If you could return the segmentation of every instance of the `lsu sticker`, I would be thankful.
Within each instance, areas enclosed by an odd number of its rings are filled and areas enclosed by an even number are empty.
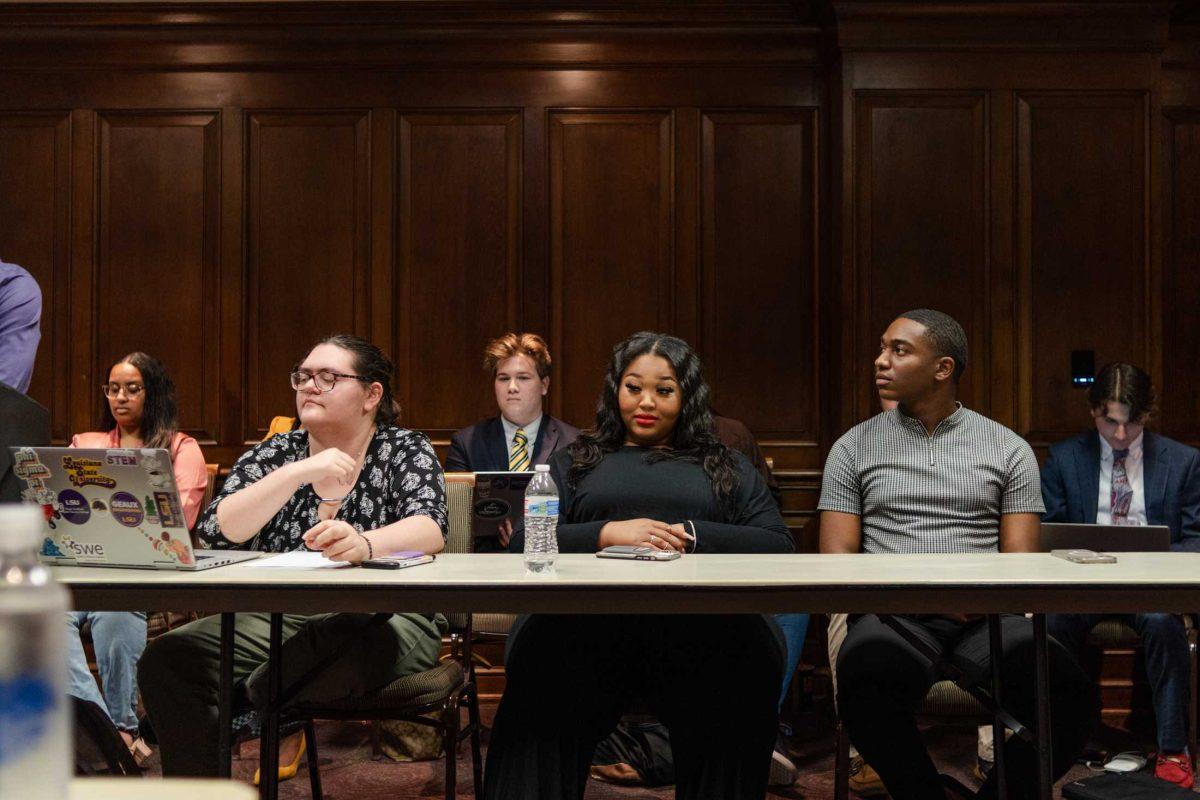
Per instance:
[[[134,495],[121,491],[113,494],[110,499],[109,506],[114,519],[120,524],[127,527],[136,527],[141,524],[144,517],[142,505]]]
[[[71,489],[64,489],[57,495],[59,511],[63,519],[75,525],[81,525],[87,522],[91,515],[91,510],[87,499],[80,493]]]
[[[154,496],[160,525],[164,527],[185,527],[182,511],[170,492],[154,492]]]
[[[110,489],[116,487],[116,481],[100,471],[103,465],[101,460],[69,456],[62,458],[63,469],[67,472],[70,482],[77,487],[92,485]]]

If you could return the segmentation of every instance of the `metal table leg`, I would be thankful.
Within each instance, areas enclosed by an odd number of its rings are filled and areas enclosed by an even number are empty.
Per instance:
[[[1001,616],[997,614],[988,615],[991,662],[991,696],[997,707],[1003,707],[1002,678],[1001,664],[1003,651]],[[1006,728],[999,714],[993,713],[993,769],[995,776],[996,795],[999,800],[1007,800],[1007,779],[1004,752]]]
[[[222,613],[220,635],[220,662],[218,712],[219,716],[218,731],[218,777],[231,778],[232,721],[233,687],[233,654],[235,613]]]
[[[282,676],[281,657],[283,618],[281,613],[272,613],[270,619],[270,639],[268,655],[267,680],[267,706],[263,711],[260,745],[260,800],[276,800],[278,792],[279,737],[280,721],[280,701]]]
[[[1052,753],[1049,690],[1049,678],[1047,622],[1044,614],[1033,614],[1033,626],[1035,654],[1037,710],[1037,742],[1039,797],[1043,800],[1052,800],[1053,794]]]

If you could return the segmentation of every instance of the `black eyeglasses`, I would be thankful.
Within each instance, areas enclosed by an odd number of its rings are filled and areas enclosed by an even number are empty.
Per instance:
[[[339,379],[350,379],[370,384],[370,379],[361,376],[346,374],[324,369],[315,372],[304,369],[296,369],[290,373],[290,384],[293,389],[299,391],[311,380],[319,392],[327,392],[333,389]]]

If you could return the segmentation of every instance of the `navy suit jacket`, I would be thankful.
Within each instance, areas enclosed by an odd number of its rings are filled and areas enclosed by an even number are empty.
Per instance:
[[[1143,490],[1148,524],[1168,526],[1171,530],[1172,550],[1200,551],[1200,451],[1166,437],[1145,430],[1143,437]],[[1046,511],[1042,521],[1094,524],[1097,519],[1101,449],[1099,435],[1095,430],[1050,446],[1048,458],[1041,472],[1041,485]]]
[[[445,466],[445,471],[508,471],[508,448],[500,416],[496,416],[459,430],[452,435]],[[579,430],[545,413],[542,419],[534,445],[530,466],[547,463],[551,455],[574,441],[579,436]]]

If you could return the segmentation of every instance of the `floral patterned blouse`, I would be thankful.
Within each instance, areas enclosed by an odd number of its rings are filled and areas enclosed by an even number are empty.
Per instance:
[[[374,530],[411,516],[423,515],[434,519],[446,537],[447,519],[444,476],[431,443],[423,434],[394,426],[380,426],[371,440],[357,481],[333,517],[349,523],[360,532]],[[206,547],[286,552],[304,549],[302,535],[319,522],[318,512],[319,500],[311,485],[302,486],[256,536],[241,544],[232,543],[221,534],[215,510],[223,499],[285,465],[308,457],[308,432],[298,430],[276,435],[256,445],[237,460],[221,490],[201,516],[197,529],[201,541]]]

